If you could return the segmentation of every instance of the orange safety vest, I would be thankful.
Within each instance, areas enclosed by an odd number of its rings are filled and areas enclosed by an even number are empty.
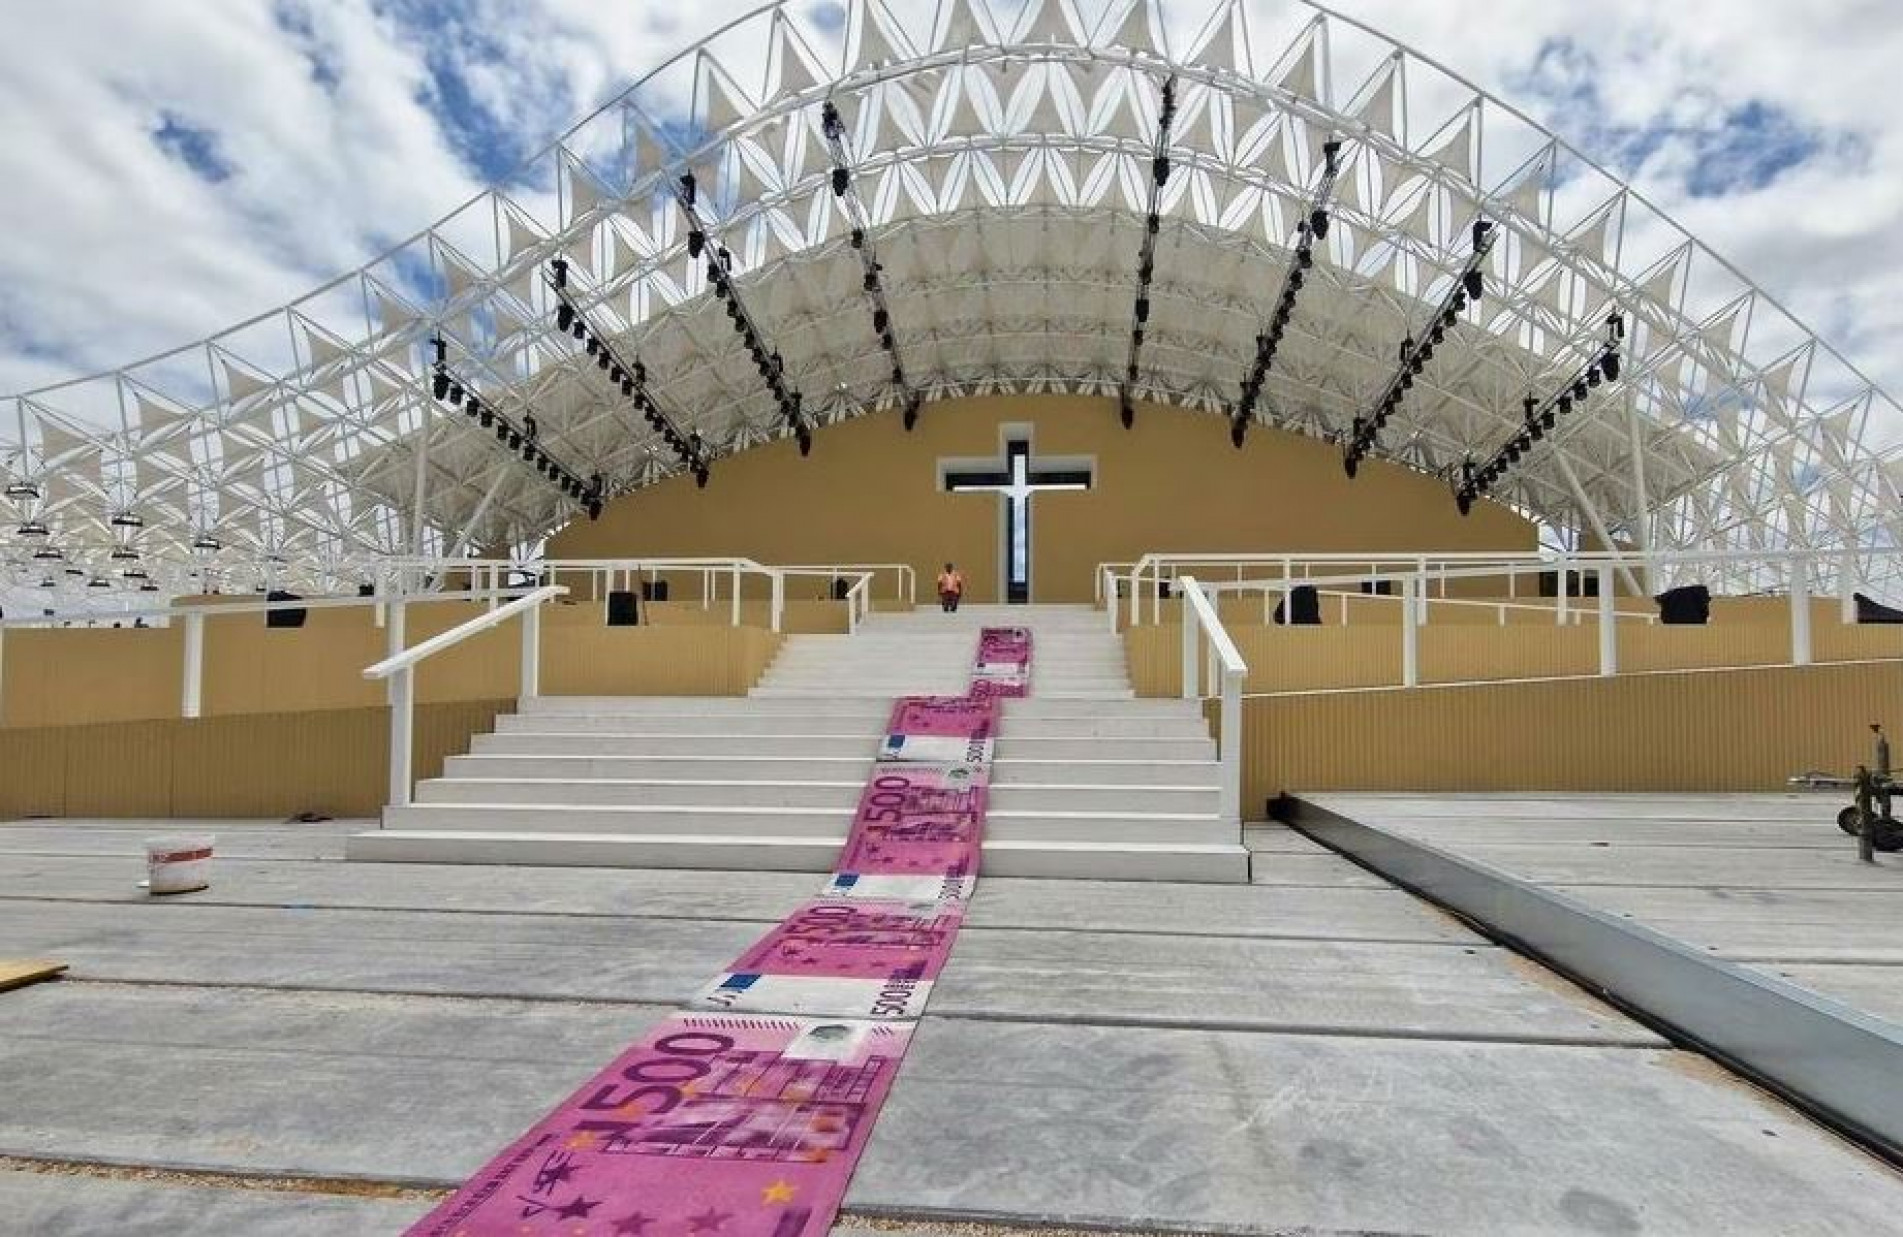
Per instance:
[[[948,593],[961,596],[964,585],[962,575],[955,572],[943,573],[938,577],[938,591],[942,594]]]

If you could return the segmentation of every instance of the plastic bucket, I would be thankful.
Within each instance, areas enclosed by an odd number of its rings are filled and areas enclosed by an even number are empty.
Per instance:
[[[175,835],[149,838],[145,842],[148,868],[148,892],[153,895],[177,894],[202,890],[208,887],[214,840],[212,835]]]

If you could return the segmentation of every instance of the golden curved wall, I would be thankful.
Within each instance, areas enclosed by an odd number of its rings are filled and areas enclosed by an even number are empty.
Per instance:
[[[1534,526],[1504,508],[1483,504],[1468,518],[1459,517],[1445,483],[1397,466],[1372,465],[1352,483],[1344,475],[1336,447],[1302,435],[1256,429],[1240,452],[1229,445],[1227,421],[1208,414],[1143,404],[1134,430],[1124,431],[1110,399],[1068,396],[998,397],[958,399],[927,405],[915,431],[906,434],[896,412],[853,420],[818,432],[811,457],[802,460],[791,440],[755,448],[719,462],[705,491],[681,477],[611,503],[598,522],[573,524],[550,540],[548,554],[558,558],[742,555],[764,563],[901,562],[913,564],[924,587],[947,558],[960,563],[975,601],[997,600],[1000,580],[1001,498],[991,494],[946,494],[938,489],[941,459],[1001,457],[1003,426],[1029,425],[1034,457],[1091,459],[1096,480],[1091,492],[1043,494],[1032,501],[1033,600],[1087,603],[1093,596],[1092,570],[1098,562],[1131,560],[1146,552],[1425,551],[1532,549],[1538,544]]]

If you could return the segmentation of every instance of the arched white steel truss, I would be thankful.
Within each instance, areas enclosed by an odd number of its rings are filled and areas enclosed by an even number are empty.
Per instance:
[[[981,0],[948,0],[899,15],[883,0],[850,0],[843,23],[809,21],[810,5],[767,6],[682,53],[556,141],[513,178],[364,268],[297,302],[193,346],[110,374],[17,397],[0,459],[12,498],[2,542],[12,585],[117,586],[131,555],[171,591],[208,566],[230,587],[344,584],[374,555],[528,546],[577,516],[580,507],[471,418],[430,399],[431,338],[446,339],[452,369],[494,409],[538,418],[541,445],[577,475],[602,474],[615,494],[666,478],[682,465],[558,320],[547,278],[552,259],[566,259],[572,293],[678,425],[705,437],[718,501],[720,457],[791,431],[689,247],[677,178],[691,169],[710,249],[730,249],[735,288],[815,425],[952,394],[1064,391],[1114,395],[1125,369],[1163,82],[1177,81],[1148,324],[1135,395],[1228,416],[1274,303],[1330,135],[1344,141],[1333,221],[1255,410],[1256,421],[1336,438],[1381,395],[1403,336],[1418,332],[1466,260],[1473,219],[1498,224],[1484,301],[1468,309],[1383,435],[1376,455],[1450,476],[1464,458],[1485,459],[1518,430],[1526,394],[1546,395],[1590,357],[1613,308],[1629,323],[1624,369],[1528,454],[1495,494],[1566,538],[1592,536],[1648,548],[1817,551],[1820,587],[1845,568],[1883,588],[1892,560],[1854,554],[1899,545],[1903,461],[1869,448],[1876,422],[1903,426],[1903,410],[1748,281],[1619,182],[1513,109],[1372,30],[1298,0],[1032,0],[1002,25]],[[881,265],[876,303],[856,227]],[[890,353],[874,332],[874,308],[889,311]],[[831,145],[821,115],[830,100],[842,122]],[[852,177],[844,198],[830,184],[842,157]],[[1708,583],[1750,587],[1748,566]]]

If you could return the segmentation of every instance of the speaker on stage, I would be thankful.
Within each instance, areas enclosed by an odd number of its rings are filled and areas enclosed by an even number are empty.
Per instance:
[[[274,610],[266,612],[266,628],[302,628],[305,623],[307,611],[301,608]],[[265,600],[271,603],[291,602],[301,600],[299,595],[281,591],[269,591]]]
[[[1700,585],[1691,585],[1668,590],[1654,598],[1660,609],[1660,623],[1666,625],[1706,625],[1709,620],[1711,595],[1707,587]]]
[[[839,601],[845,600],[852,586],[851,582],[845,579],[835,577],[832,581],[830,590],[832,600]]]
[[[1274,615],[1274,622],[1278,625],[1313,626],[1321,625],[1318,589],[1311,585],[1296,586],[1277,606]]]
[[[669,598],[669,581],[663,579],[643,581],[641,585],[641,596],[644,601],[653,602],[667,602]]]
[[[357,596],[361,598],[375,597],[375,585],[370,583],[363,583],[358,586]]]
[[[611,591],[607,596],[607,627],[639,626],[639,605],[636,594],[630,591]]]
[[[1853,598],[1856,611],[1856,620],[1858,624],[1903,624],[1903,611],[1883,605],[1860,593],[1854,593]]]

